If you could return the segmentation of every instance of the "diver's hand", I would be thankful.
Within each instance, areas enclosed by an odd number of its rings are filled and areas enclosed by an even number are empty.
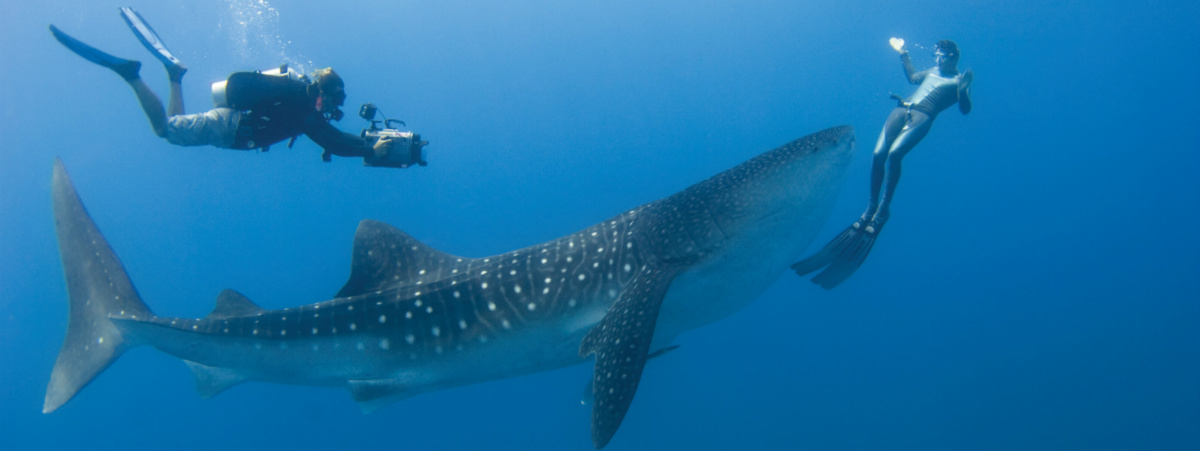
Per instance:
[[[373,148],[374,154],[376,158],[384,158],[388,154],[389,150],[393,147],[394,143],[392,136],[383,136],[374,144]]]
[[[971,69],[967,69],[960,77],[959,84],[959,90],[965,92],[969,90],[973,81],[973,72]]]
[[[905,41],[902,39],[893,37],[888,41],[894,50],[901,54],[907,53],[907,51],[904,47]]]

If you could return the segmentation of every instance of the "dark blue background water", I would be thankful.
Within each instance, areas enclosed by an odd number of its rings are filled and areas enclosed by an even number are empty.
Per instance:
[[[1199,449],[1200,440],[1200,266],[1198,224],[1200,7],[1194,2],[1044,1],[609,1],[271,2],[229,1],[132,2],[191,70],[184,81],[189,112],[210,108],[208,85],[234,71],[270,68],[287,59],[304,70],[333,65],[348,82],[348,109],[370,100],[431,140],[428,168],[401,170],[366,168],[347,158],[324,164],[308,139],[264,153],[174,147],[154,136],[125,83],[59,47],[45,28],[50,23],[115,54],[142,59],[146,81],[165,95],[166,77],[117,16],[118,2],[9,2],[0,32],[0,131],[0,271],[0,446],[9,449],[46,448],[133,449],[589,449],[588,408],[578,404],[590,365],[418,396],[366,417],[343,390],[250,383],[201,401],[184,364],[151,348],[133,349],[58,412],[41,415],[44,389],[66,326],[67,304],[49,205],[52,158],[62,157],[91,213],[120,256],[144,299],[159,315],[203,316],[221,289],[235,288],[267,308],[325,300],[346,281],[354,226],[362,218],[382,219],[451,254],[484,256],[551,239],[678,190],[796,137],[840,123],[857,126],[859,148],[833,217],[814,249],[855,218],[866,204],[869,151],[891,106],[888,92],[910,92],[887,38],[906,37],[918,65],[928,66],[937,39],[956,39],[976,77],[972,115],[946,112],[907,161],[892,219],[867,263],[846,283],[830,292],[788,274],[746,311],[678,338],[681,348],[650,365],[629,415],[609,449]],[[364,122],[350,116],[338,125],[356,131]]]

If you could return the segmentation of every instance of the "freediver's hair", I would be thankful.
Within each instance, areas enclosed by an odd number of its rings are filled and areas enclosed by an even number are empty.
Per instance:
[[[955,42],[951,40],[945,39],[937,42],[936,48],[943,50],[943,52],[947,53],[948,58],[951,59],[958,60],[961,55],[959,48]]]

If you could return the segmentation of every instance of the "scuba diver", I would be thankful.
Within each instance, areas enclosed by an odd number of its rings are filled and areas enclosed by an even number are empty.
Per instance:
[[[372,141],[356,135],[339,131],[329,120],[340,120],[343,114],[340,109],[346,97],[343,80],[332,68],[316,70],[311,79],[281,66],[280,71],[234,73],[227,81],[214,84],[214,100],[218,107],[205,113],[185,114],[181,89],[182,77],[188,70],[166,47],[145,20],[133,8],[121,7],[120,14],[144,46],[165,65],[170,83],[169,103],[165,111],[159,98],[140,77],[141,62],[116,57],[88,45],[66,34],[53,25],[49,27],[55,38],[68,49],[87,60],[113,70],[131,86],[156,135],[180,146],[210,146],[241,150],[260,149],[265,151],[271,145],[290,138],[289,147],[300,134],[306,135],[324,149],[323,160],[329,162],[331,154],[346,157],[363,157],[365,162],[384,159],[395,143],[391,135],[378,136]],[[417,140],[418,156],[423,143]]]
[[[815,254],[793,265],[792,269],[801,276],[821,268],[826,268],[811,280],[826,289],[831,289],[845,280],[861,265],[870,251],[878,234],[890,216],[890,207],[901,173],[901,161],[927,134],[938,114],[957,103],[961,113],[965,115],[971,111],[970,89],[973,79],[973,71],[958,72],[957,65],[961,54],[956,43],[950,40],[942,40],[937,43],[934,54],[936,66],[919,72],[915,70],[902,39],[892,38],[891,45],[898,52],[909,83],[921,85],[906,100],[892,94],[898,105],[891,113],[885,123],[873,153],[869,206],[860,218]]]

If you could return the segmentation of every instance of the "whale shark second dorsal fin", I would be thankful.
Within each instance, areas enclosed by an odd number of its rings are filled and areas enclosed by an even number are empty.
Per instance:
[[[391,287],[414,285],[419,282],[427,283],[448,277],[455,266],[465,266],[468,260],[442,252],[422,243],[406,233],[390,225],[375,220],[362,220],[359,225],[354,239],[351,276],[335,297],[350,297]]]
[[[216,304],[213,310],[205,319],[212,319],[231,318],[255,315],[264,311],[263,309],[255,304],[243,295],[231,289],[225,289],[218,297]]]

